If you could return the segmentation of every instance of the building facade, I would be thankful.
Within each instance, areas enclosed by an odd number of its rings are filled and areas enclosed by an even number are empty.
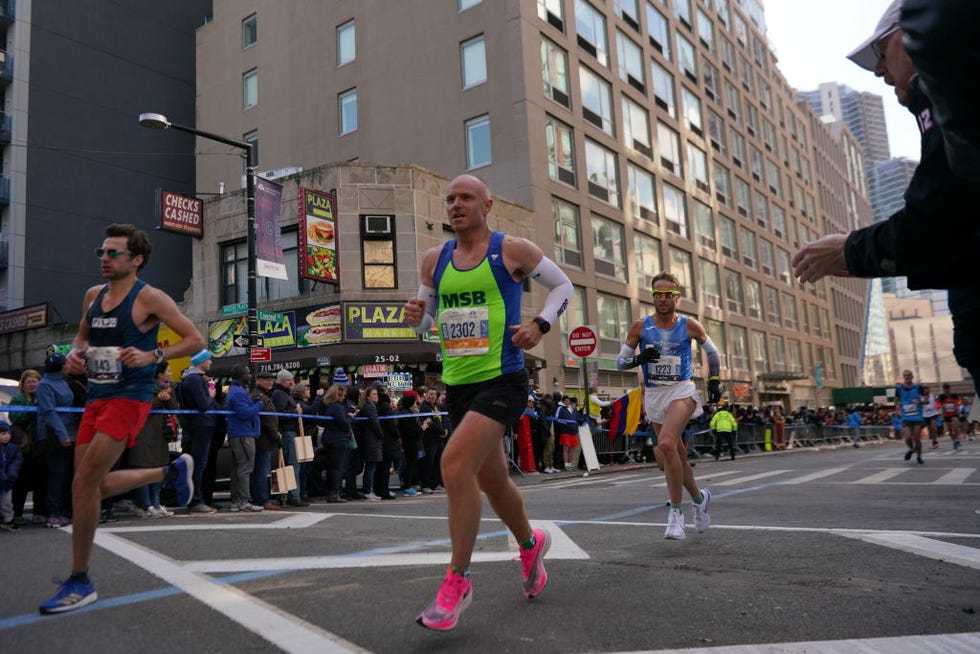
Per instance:
[[[667,269],[682,280],[681,311],[700,318],[723,353],[722,375],[732,401],[828,404],[829,388],[849,381],[860,360],[850,341],[863,329],[863,291],[853,282],[824,281],[803,290],[793,281],[790,260],[796,247],[825,233],[829,224],[859,224],[870,217],[862,179],[853,175],[860,162],[795,96],[779,72],[765,37],[760,2],[745,10],[740,2],[642,1],[531,0],[389,3],[378,0],[292,3],[215,1],[214,19],[197,34],[198,126],[249,140],[258,147],[258,169],[272,176],[297,173],[335,162],[414,164],[445,178],[467,171],[485,178],[496,195],[528,208],[526,233],[560,264],[575,284],[575,300],[558,328],[544,339],[539,383],[545,387],[582,388],[581,363],[567,354],[567,331],[583,323],[598,327],[600,355],[589,371],[590,384],[613,396],[639,383],[635,372],[616,372],[613,360],[632,320],[653,312],[648,283],[656,272]],[[409,297],[417,289],[417,257],[401,250],[387,287],[356,275],[342,282],[340,295]],[[230,158],[212,156],[223,148],[198,140],[197,189],[228,192],[241,187],[241,166]],[[230,233],[194,259],[198,263],[215,256],[244,232]],[[211,293],[194,307],[217,312],[224,301]],[[360,239],[356,222],[339,225],[341,239]]]

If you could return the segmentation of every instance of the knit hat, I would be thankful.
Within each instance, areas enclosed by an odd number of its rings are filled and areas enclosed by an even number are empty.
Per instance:
[[[348,377],[346,373],[343,368],[337,368],[334,374],[332,382],[334,384],[342,386],[348,386],[350,382]]]
[[[11,427],[10,423],[6,422],[7,421],[0,420],[0,432],[9,431],[10,431]]]
[[[276,377],[277,382],[281,384],[281,383],[289,381],[293,381],[293,374],[286,369],[282,368],[277,372]]]
[[[413,390],[407,390],[402,393],[403,398],[404,397],[410,397],[418,399],[417,398],[419,397],[417,392]]]
[[[203,349],[190,356],[190,361],[193,366],[198,366],[208,360],[211,359],[212,355],[210,351],[206,349]]]

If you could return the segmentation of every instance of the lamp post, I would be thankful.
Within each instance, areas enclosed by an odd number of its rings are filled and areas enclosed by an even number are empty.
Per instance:
[[[251,363],[252,352],[257,344],[257,300],[256,243],[255,204],[255,174],[253,145],[244,141],[238,141],[206,131],[170,122],[165,115],[155,113],[140,113],[139,124],[144,127],[155,129],[173,129],[242,149],[246,167],[247,246],[247,321],[248,359]]]

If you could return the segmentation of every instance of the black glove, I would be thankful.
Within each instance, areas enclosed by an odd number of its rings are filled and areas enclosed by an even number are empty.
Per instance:
[[[709,403],[715,404],[721,400],[721,387],[719,377],[711,377],[708,381],[708,389]]]
[[[654,346],[647,346],[642,350],[640,354],[634,357],[634,366],[657,361],[660,357],[660,351]]]

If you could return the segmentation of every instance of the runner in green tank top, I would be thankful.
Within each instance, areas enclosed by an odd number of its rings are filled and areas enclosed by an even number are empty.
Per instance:
[[[503,446],[503,433],[522,415],[528,394],[528,380],[521,351],[535,346],[567,306],[573,287],[565,274],[533,242],[491,231],[487,218],[494,202],[484,181],[464,174],[451,181],[446,194],[447,215],[456,239],[426,252],[422,260],[419,293],[405,304],[405,322],[425,333],[438,321],[443,350],[443,373],[452,423],[456,426],[442,456],[442,476],[447,492],[452,553],[450,566],[435,598],[418,617],[418,624],[434,630],[451,630],[472,598],[472,585],[468,569],[479,527],[482,505],[481,491],[486,494],[495,511],[520,544],[524,596],[531,598],[541,593],[548,579],[542,561],[551,541],[546,531],[531,528],[520,492],[509,476]],[[544,306],[532,321],[521,324],[521,283],[530,277],[550,290]]]

